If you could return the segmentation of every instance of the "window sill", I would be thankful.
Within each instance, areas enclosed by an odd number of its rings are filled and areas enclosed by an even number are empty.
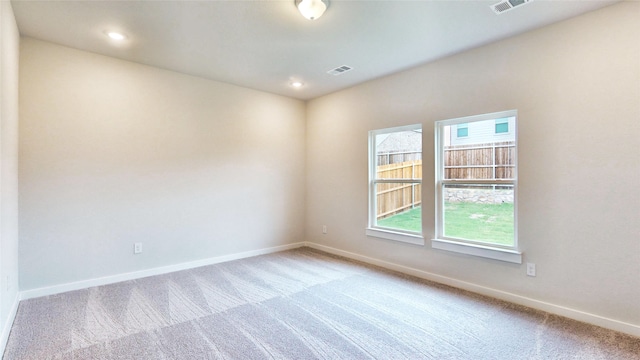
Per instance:
[[[424,237],[422,235],[397,232],[389,230],[376,228],[366,228],[366,235],[368,236],[390,240],[402,242],[417,245],[425,245]]]
[[[442,250],[465,254],[470,255],[487,258],[513,263],[522,264],[522,252],[492,247],[458,242],[449,240],[437,239],[432,239],[431,244],[432,244],[432,248]]]

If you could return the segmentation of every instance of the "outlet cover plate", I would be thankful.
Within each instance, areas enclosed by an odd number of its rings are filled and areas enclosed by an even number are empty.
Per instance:
[[[527,276],[535,277],[536,275],[536,267],[535,263],[527,263],[526,266]]]

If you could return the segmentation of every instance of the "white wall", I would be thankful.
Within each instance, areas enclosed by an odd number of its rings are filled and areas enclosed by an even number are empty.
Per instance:
[[[28,38],[22,38],[20,64],[20,260],[21,290],[28,290],[276,246],[302,241],[304,233],[304,178],[305,106],[304,102],[84,52]],[[133,242],[143,242],[143,254],[133,255]]]
[[[18,77],[19,35],[10,1],[0,1],[0,140],[0,353],[4,348],[4,343],[13,319],[13,315],[17,305],[18,281]]]
[[[321,245],[528,298],[634,325],[640,325],[640,149],[640,2],[625,2],[563,22],[310,101],[307,110],[307,240]],[[433,121],[511,109],[519,110],[519,238],[525,261],[537,263],[537,277],[526,277],[525,266],[434,250],[429,245],[422,247],[366,237],[367,215],[367,134],[369,130],[416,123],[423,123],[424,170],[425,188],[434,177],[433,160]],[[423,191],[423,224],[425,237],[428,241],[434,234],[434,191]],[[322,235],[322,224],[328,225],[328,234]]]

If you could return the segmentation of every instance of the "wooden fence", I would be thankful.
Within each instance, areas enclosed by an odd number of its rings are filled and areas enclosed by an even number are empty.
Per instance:
[[[446,146],[444,150],[444,179],[512,179],[515,166],[515,144],[512,140],[507,142],[500,142],[468,145]]]
[[[421,204],[421,184],[391,183],[378,183],[376,191],[377,201],[377,216],[378,220],[416,207]],[[422,178],[422,160],[404,161],[403,162],[377,166],[377,179],[401,179]]]
[[[422,156],[422,152],[413,150],[411,151],[385,152],[377,154],[377,166],[386,165],[406,162],[409,161],[421,160]]]
[[[481,144],[448,146],[444,150],[444,163],[445,179],[512,179],[515,166],[515,145],[514,141]],[[391,216],[421,205],[421,184],[387,183],[379,183],[376,190],[377,202],[377,220]],[[421,154],[416,152],[404,152],[400,153],[378,154],[377,179],[399,179],[422,178],[422,165]]]

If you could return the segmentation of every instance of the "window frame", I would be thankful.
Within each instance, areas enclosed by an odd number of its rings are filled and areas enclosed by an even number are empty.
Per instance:
[[[518,117],[517,110],[509,110],[500,112],[436,121],[434,125],[435,161],[435,237],[431,240],[432,248],[515,263],[522,264],[522,253],[519,249],[518,240],[518,203],[517,199],[518,187],[518,150],[517,127]],[[515,163],[512,180],[505,179],[449,180],[444,179],[444,145],[445,127],[459,124],[498,119],[515,117],[512,131],[515,139]],[[449,237],[444,236],[444,186],[453,184],[476,185],[508,185],[513,186],[514,210],[514,246],[507,246]]]
[[[367,236],[402,242],[417,245],[424,245],[425,243],[422,228],[424,224],[421,218],[421,232],[415,232],[406,230],[383,227],[377,225],[377,195],[376,190],[377,184],[384,183],[396,183],[423,184],[423,179],[377,179],[377,157],[376,136],[390,133],[419,130],[422,134],[422,123],[374,130],[368,132],[368,181],[369,185],[368,194],[368,224],[365,232]],[[423,145],[421,151],[424,155]],[[424,157],[422,157],[424,167]]]

